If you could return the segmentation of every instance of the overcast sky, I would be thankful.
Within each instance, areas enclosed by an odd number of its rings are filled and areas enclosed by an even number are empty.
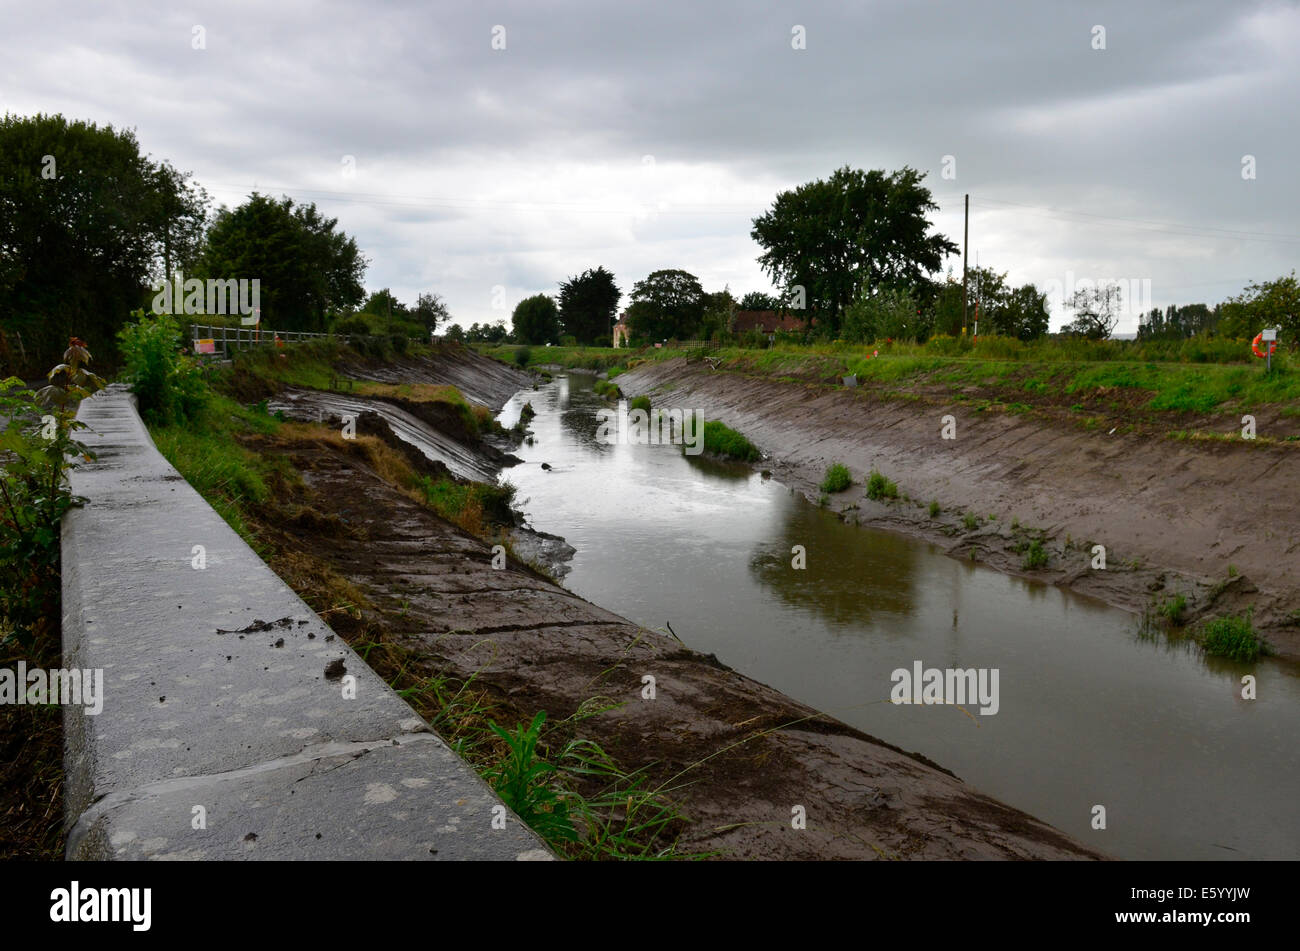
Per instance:
[[[1161,2],[754,2],[376,2],[18,3],[0,5],[0,111],[49,112],[135,130],[145,151],[194,174],[219,203],[238,204],[253,190],[315,202],[357,240],[370,262],[365,283],[411,301],[421,289],[442,293],[460,323],[508,318],[515,303],[591,266],[607,266],[625,293],[651,270],[680,267],[697,275],[707,290],[770,290],[748,231],[776,194],[841,167],[922,169],[940,207],[933,225],[960,245],[963,193],[971,194],[970,253],[1016,282],[1058,288],[1083,278],[1151,282],[1149,306],[1224,299],[1248,282],[1287,274],[1300,260],[1300,10],[1296,3],[1188,0]],[[1052,328],[1064,322],[1057,291]],[[947,155],[956,178],[943,178]]]

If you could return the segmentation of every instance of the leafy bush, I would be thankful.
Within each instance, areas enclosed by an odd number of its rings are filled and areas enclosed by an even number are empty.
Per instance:
[[[150,315],[141,310],[133,312],[135,322],[126,324],[118,333],[119,347],[125,360],[125,374],[137,399],[141,417],[152,425],[167,425],[197,418],[206,403],[209,392],[202,378],[202,369],[185,351],[180,327],[171,314]]]
[[[824,478],[819,487],[823,492],[832,493],[844,491],[852,484],[851,473],[847,467],[839,463],[835,463],[827,468]]]
[[[593,391],[600,396],[609,399],[616,399],[622,394],[618,386],[606,380],[597,380],[593,387]]]
[[[1049,557],[1040,539],[1034,539],[1029,545],[1021,567],[1026,570],[1033,570],[1047,566]]]
[[[940,505],[936,500],[932,500],[928,509],[930,518],[936,518],[939,516],[941,509]]]
[[[400,355],[407,352],[409,342],[409,338],[405,335],[394,333],[389,336],[390,345],[393,351]]]
[[[629,404],[629,410],[633,410],[640,409],[644,411],[648,414],[651,409],[651,401],[649,397],[645,395],[641,395],[633,398]]]
[[[91,458],[88,449],[72,435],[87,426],[75,419],[77,401],[102,387],[102,381],[83,367],[92,359],[81,339],[72,338],[62,360],[48,375],[50,383],[32,396],[20,380],[12,377],[0,382],[0,418],[6,421],[0,433],[0,455],[4,462],[0,490],[0,643],[12,637],[25,648],[31,648],[57,631],[60,599],[60,525],[63,515],[79,501],[72,496],[65,481],[71,458]]]
[[[335,321],[331,329],[332,333],[343,336],[358,335],[367,335],[371,333],[370,325],[364,317],[359,315],[342,318]]]
[[[886,478],[878,471],[872,468],[867,483],[867,497],[874,500],[889,499],[894,499],[898,497],[898,491],[896,483]]]
[[[710,420],[704,422],[702,433],[702,445],[705,452],[754,463],[762,457],[757,447],[744,436],[719,421]]]
[[[521,368],[526,367],[529,363],[531,359],[531,350],[527,347],[521,347],[515,351],[514,358],[516,364]]]
[[[1240,662],[1249,662],[1268,652],[1253,629],[1251,612],[1247,611],[1245,615],[1240,616],[1230,615],[1214,619],[1206,623],[1201,630],[1199,639],[1207,654],[1226,657]]]
[[[388,336],[369,334],[363,335],[353,335],[348,338],[348,343],[351,348],[361,355],[377,359],[382,359],[388,355],[391,344],[391,340]]]

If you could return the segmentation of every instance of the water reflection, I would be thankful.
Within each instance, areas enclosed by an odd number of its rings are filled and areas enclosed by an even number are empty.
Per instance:
[[[748,469],[684,454],[679,446],[606,445],[596,441],[595,410],[610,405],[591,392],[592,378],[575,376],[520,393],[501,416],[508,426],[524,399],[534,403],[536,444],[517,450],[525,462],[509,471],[534,527],[564,536],[577,551],[566,583],[574,592],[651,628],[671,624],[688,644],[888,742],[927,755],[981,789],[1121,858],[1300,858],[1300,813],[1292,802],[1300,781],[1300,668],[1263,660],[1249,666],[1207,657],[1188,642],[1136,631],[1135,617],[1061,588],[1003,575],[919,541],[850,525]],[[893,670],[919,660],[927,666],[999,669],[1001,698],[998,715],[973,719],[951,708],[887,704]],[[1090,826],[1091,806],[1106,803],[1111,821],[1103,839]],[[1248,672],[1258,680],[1257,700],[1242,700],[1240,680]],[[806,569],[790,568],[795,544],[806,549]]]
[[[889,618],[910,617],[914,613],[916,570],[920,548],[911,540],[883,533],[866,533],[809,504],[794,504],[784,507],[783,517],[776,523],[776,538],[760,540],[749,562],[750,571],[761,584],[791,606],[816,613],[845,633],[860,635]],[[800,569],[794,567],[796,545],[802,547],[807,567]],[[891,626],[885,623],[880,629],[889,634]]]

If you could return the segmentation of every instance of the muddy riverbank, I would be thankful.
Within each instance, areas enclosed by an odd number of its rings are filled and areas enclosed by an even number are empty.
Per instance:
[[[824,715],[664,634],[646,629],[579,597],[517,561],[494,569],[491,545],[444,520],[380,477],[361,455],[327,440],[280,445],[271,437],[253,441],[252,448],[286,455],[306,484],[299,506],[313,513],[311,520],[265,513],[264,531],[289,558],[310,556],[312,569],[301,572],[300,585],[325,573],[363,595],[365,606],[330,619],[346,638],[399,643],[423,664],[491,692],[504,722],[526,721],[543,709],[553,721],[569,716],[594,698],[607,698],[615,706],[581,721],[581,735],[597,742],[626,769],[644,768],[648,782],[666,789],[686,820],[680,829],[680,849],[733,858],[794,859],[859,858],[1020,858],[1095,859],[1103,856],[1039,820],[980,793],[938,766]]]
[[[925,538],[958,556],[1075,589],[1136,613],[1182,593],[1188,600],[1187,618],[1254,609],[1254,623],[1280,657],[1300,660],[1300,506],[1300,470],[1292,448],[1223,441],[1177,441],[1149,434],[1108,434],[1009,413],[982,412],[915,394],[913,399],[882,399],[868,391],[721,372],[685,359],[639,365],[617,379],[625,395],[650,395],[656,406],[691,408],[737,429],[761,447],[772,475],[816,501],[827,465],[845,463],[859,484],[873,467],[895,481],[907,500],[871,501],[860,484],[825,499],[847,518]],[[1031,571],[1024,568],[1024,547],[1031,538],[1042,538],[1049,564]],[[1105,570],[1094,568],[1096,544],[1105,546]],[[944,416],[953,416],[955,439],[943,439]],[[943,509],[936,518],[928,512],[931,499]]]

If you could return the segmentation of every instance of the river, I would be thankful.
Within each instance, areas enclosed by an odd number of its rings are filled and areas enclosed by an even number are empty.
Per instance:
[[[1145,633],[1135,616],[1091,599],[946,556],[931,543],[847,523],[751,469],[686,456],[677,445],[607,445],[596,440],[596,411],[609,405],[592,392],[592,377],[570,373],[512,398],[498,418],[512,426],[524,401],[532,402],[534,442],[515,451],[526,462],[505,472],[532,527],[562,536],[577,549],[564,583],[571,591],[650,628],[671,629],[690,646],[882,740],[925,755],[989,795],[1029,812],[1108,855],[1130,859],[1294,859],[1300,856],[1300,669],[1266,659],[1250,666],[1204,657],[1187,643]],[[925,668],[984,668],[998,671],[998,711],[984,716],[975,705],[891,704],[892,671]],[[1241,699],[1241,677],[1254,674],[1258,699]],[[806,569],[792,568],[792,547],[806,549]],[[1093,829],[1097,805],[1105,808],[1105,829]]]

